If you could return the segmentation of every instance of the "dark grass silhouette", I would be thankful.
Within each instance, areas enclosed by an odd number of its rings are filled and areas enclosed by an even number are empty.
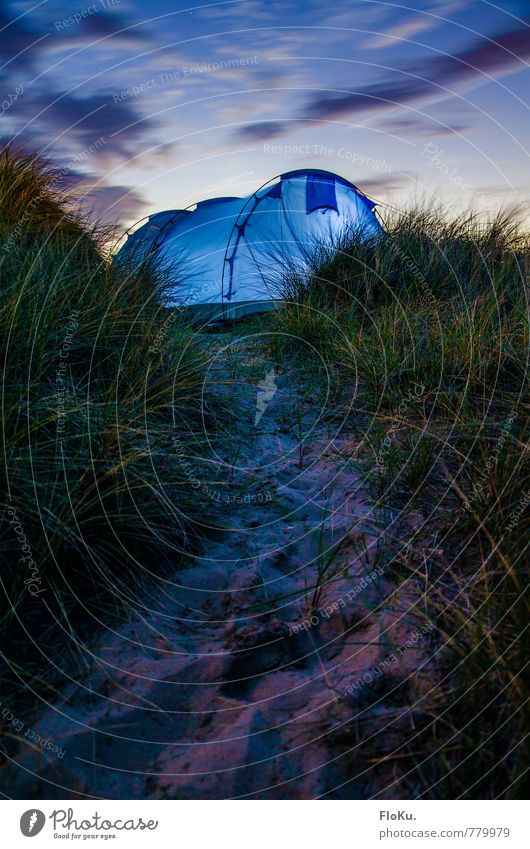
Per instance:
[[[114,234],[80,217],[67,193],[59,188],[58,173],[37,156],[6,146],[0,154],[0,247],[2,410],[1,513],[2,645],[10,671],[43,671],[46,653],[63,652],[66,635],[91,620],[90,611],[102,619],[111,612],[123,613],[128,604],[144,597],[151,570],[157,576],[167,567],[175,568],[201,509],[174,470],[172,435],[177,434],[183,446],[190,443],[200,422],[200,391],[203,360],[193,341],[192,332],[176,313],[169,323],[162,303],[166,284],[164,269],[149,262],[137,267],[111,264],[108,248]]]

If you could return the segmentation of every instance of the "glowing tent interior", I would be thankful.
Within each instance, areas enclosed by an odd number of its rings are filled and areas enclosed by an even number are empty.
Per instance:
[[[158,253],[173,274],[168,305],[210,307],[203,314],[236,315],[253,310],[266,309],[279,297],[282,276],[286,269],[296,267],[303,272],[309,257],[318,245],[334,244],[344,232],[355,232],[360,239],[372,238],[383,230],[374,212],[375,204],[346,179],[326,171],[312,169],[292,171],[275,178],[248,197],[219,197],[203,201],[188,209],[164,211],[153,215],[130,232],[118,255],[140,263],[152,252]]]

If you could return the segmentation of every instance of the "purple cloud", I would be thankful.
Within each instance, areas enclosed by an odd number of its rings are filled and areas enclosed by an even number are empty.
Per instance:
[[[139,113],[130,104],[123,101],[115,102],[103,93],[83,98],[73,96],[66,92],[56,92],[33,91],[30,87],[10,109],[10,116],[18,122],[23,138],[32,138],[36,141],[46,138],[48,147],[52,147],[55,139],[65,134],[61,144],[71,150],[87,148],[103,137],[104,143],[101,147],[101,156],[105,158],[117,155],[127,157],[137,152],[138,141],[145,138],[146,132],[154,128],[155,122],[150,119],[142,119]],[[27,127],[21,126],[23,121],[27,121]]]
[[[30,67],[34,60],[37,51],[42,50],[42,45],[47,39],[47,33],[38,28],[31,28],[26,22],[28,17],[21,17],[15,21],[16,16],[9,13],[6,4],[0,2],[0,60],[2,65],[9,63],[9,69],[11,73],[15,67]]]
[[[523,25],[488,39],[484,37],[477,43],[455,55],[442,56],[432,59],[421,66],[416,64],[393,70],[389,76],[375,83],[342,92],[327,92],[316,95],[307,102],[300,117],[294,121],[270,120],[246,126],[237,131],[239,138],[254,140],[266,140],[278,135],[297,124],[310,120],[321,122],[340,119],[355,114],[409,104],[438,95],[446,88],[471,81],[479,76],[504,72],[521,65],[530,55],[530,27],[525,21]]]
[[[138,192],[125,185],[111,185],[103,184],[95,185],[89,178],[76,180],[77,195],[81,192],[80,203],[81,209],[93,219],[98,221],[105,225],[113,226],[121,222],[139,220],[144,214],[146,207],[146,199]]]
[[[323,94],[312,99],[306,107],[306,116],[323,120],[334,119],[372,108],[391,107],[404,104],[437,94],[447,86],[466,82],[478,76],[507,70],[522,63],[525,58],[530,57],[530,28],[526,25],[501,34],[486,41],[483,37],[481,42],[457,54],[435,58],[426,64],[427,72],[417,66],[403,69],[400,73],[410,75],[400,79],[394,79],[399,70],[392,71],[392,78],[350,92]],[[426,72],[430,78],[425,77]]]
[[[248,141],[263,141],[278,136],[292,122],[270,121],[260,121],[255,123],[244,126],[237,131],[238,138]]]

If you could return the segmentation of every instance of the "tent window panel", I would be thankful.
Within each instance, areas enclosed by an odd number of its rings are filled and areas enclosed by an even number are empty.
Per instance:
[[[307,179],[306,196],[306,212],[309,214],[318,209],[330,209],[334,210],[338,213],[335,183],[335,179],[331,176],[317,175],[308,175]]]
[[[267,192],[266,196],[272,198],[277,199],[281,199],[282,191],[282,183],[281,181],[276,184]]]

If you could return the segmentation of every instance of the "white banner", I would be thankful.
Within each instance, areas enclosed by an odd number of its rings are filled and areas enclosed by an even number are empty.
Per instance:
[[[28,846],[28,839],[36,837],[35,846],[81,845],[176,847],[226,847],[232,849],[263,849],[297,847],[308,849],[333,845],[341,849],[402,846],[412,847],[464,847],[479,846],[520,849],[529,845],[527,824],[523,821],[524,801],[419,801],[415,802],[355,801],[320,802],[242,801],[47,801],[5,801],[3,807],[2,845],[6,847]]]

